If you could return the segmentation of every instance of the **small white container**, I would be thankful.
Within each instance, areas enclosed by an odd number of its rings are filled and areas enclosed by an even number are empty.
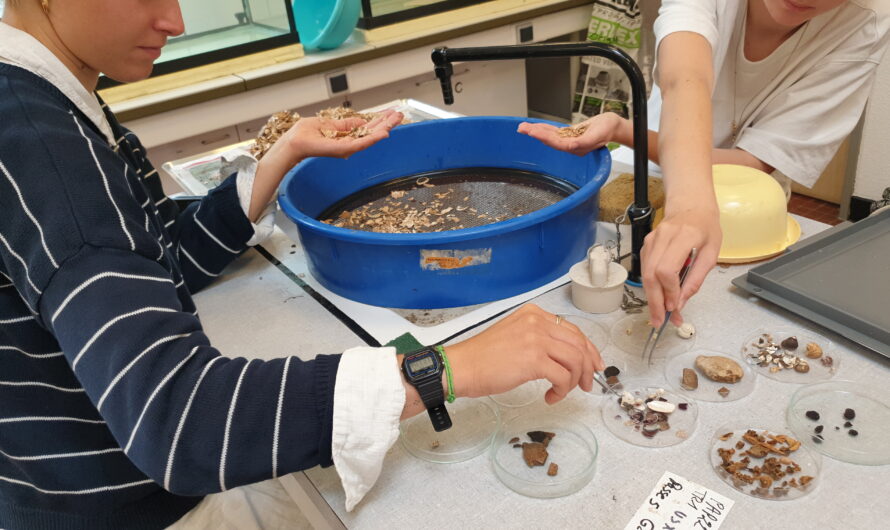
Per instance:
[[[620,308],[624,291],[624,284],[628,275],[627,269],[615,262],[609,262],[608,279],[604,287],[594,287],[591,283],[589,262],[585,260],[572,266],[570,270],[572,302],[580,310],[591,313],[603,314],[612,312]]]

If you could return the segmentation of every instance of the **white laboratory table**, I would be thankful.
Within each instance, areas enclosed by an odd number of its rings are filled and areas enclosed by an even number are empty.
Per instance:
[[[758,376],[753,393],[739,400],[725,403],[701,403],[697,426],[688,440],[665,449],[638,448],[618,439],[605,429],[599,412],[601,393],[587,394],[577,389],[563,402],[549,408],[542,402],[523,408],[523,413],[536,408],[570,416],[592,428],[600,447],[594,479],[580,491],[566,497],[544,500],[521,496],[500,483],[491,470],[487,453],[460,464],[434,464],[412,457],[398,441],[387,455],[379,482],[352,512],[345,512],[343,491],[334,468],[315,468],[280,479],[315,528],[525,528],[624,528],[664,472],[671,471],[736,501],[722,528],[738,529],[759,528],[885,528],[890,517],[890,504],[885,499],[890,481],[890,466],[874,467],[847,464],[822,456],[822,473],[816,489],[798,501],[768,501],[743,495],[725,484],[710,467],[709,451],[712,434],[727,421],[743,421],[754,427],[784,429],[785,407],[798,386]],[[258,250],[249,250],[218,283],[195,296],[202,320],[212,342],[226,354],[268,358],[292,354],[308,359],[319,353],[333,353],[374,340],[311,288],[304,288],[305,262],[299,245],[279,231]],[[712,270],[698,295],[687,306],[683,316],[698,328],[696,348],[712,348],[735,357],[744,339],[757,328],[807,323],[775,306],[741,294],[729,282],[750,267],[739,265]],[[836,378],[860,382],[864,389],[880,397],[890,381],[890,361],[824,330],[819,330],[831,339],[841,360]],[[578,313],[571,303],[567,284],[535,298],[533,302],[552,312]],[[799,219],[805,238],[828,227],[807,219]],[[608,365],[626,355],[611,344],[601,350]],[[621,312],[592,316],[606,328],[625,315]],[[613,237],[613,227],[601,223],[598,240]],[[517,414],[517,409],[502,409],[503,420]],[[456,340],[478,332],[481,325]]]

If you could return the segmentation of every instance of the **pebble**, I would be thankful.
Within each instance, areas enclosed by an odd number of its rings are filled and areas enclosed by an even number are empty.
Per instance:
[[[818,421],[820,418],[820,416],[818,412],[811,410],[805,413],[806,417],[814,421]]]

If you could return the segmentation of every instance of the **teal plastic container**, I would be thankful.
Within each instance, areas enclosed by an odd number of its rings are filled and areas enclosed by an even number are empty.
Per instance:
[[[292,3],[294,19],[301,43],[306,50],[324,50],[336,48],[342,44],[349,36],[356,25],[361,11],[361,0],[294,0]]]

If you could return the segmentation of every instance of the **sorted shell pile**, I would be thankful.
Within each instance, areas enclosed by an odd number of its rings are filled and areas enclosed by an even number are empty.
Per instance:
[[[722,471],[729,475],[734,486],[742,491],[746,491],[752,495],[765,498],[773,498],[787,496],[791,488],[805,490],[815,478],[807,475],[797,476],[801,471],[801,466],[789,456],[800,448],[801,442],[784,434],[772,434],[766,430],[760,431],[749,429],[733,444],[734,432],[728,432],[720,436],[719,440],[732,444],[727,447],[717,447],[717,454],[721,461],[719,466]]]
[[[775,373],[785,370],[793,370],[800,373],[808,373],[810,369],[810,361],[795,353],[799,347],[799,341],[794,335],[779,342],[769,333],[764,333],[745,350],[746,360],[751,364],[755,364],[764,368],[768,368],[771,373]],[[831,357],[823,354],[822,348],[818,344],[811,342],[805,346],[805,357],[812,360],[819,359],[822,365],[830,368],[833,364]]]
[[[460,229],[479,225],[479,220],[492,223],[501,221],[507,218],[509,214],[494,215],[480,212],[475,208],[464,205],[470,197],[454,197],[454,188],[448,188],[443,192],[433,194],[434,199],[427,201],[420,201],[409,195],[409,192],[424,187],[433,187],[427,176],[416,179],[413,189],[391,191],[383,206],[372,208],[369,204],[352,210],[343,210],[336,219],[323,219],[322,222],[338,227],[382,233],[426,233]],[[445,206],[445,201],[456,206]]]
[[[673,404],[663,397],[665,393],[664,389],[657,389],[648,394],[646,398],[636,397],[626,390],[619,399],[620,406],[625,411],[629,418],[625,423],[628,427],[632,427],[646,437],[651,438],[660,432],[670,430],[669,416],[677,410],[687,410],[689,404],[685,403]],[[686,435],[681,431],[677,431],[677,436],[682,438]]]

